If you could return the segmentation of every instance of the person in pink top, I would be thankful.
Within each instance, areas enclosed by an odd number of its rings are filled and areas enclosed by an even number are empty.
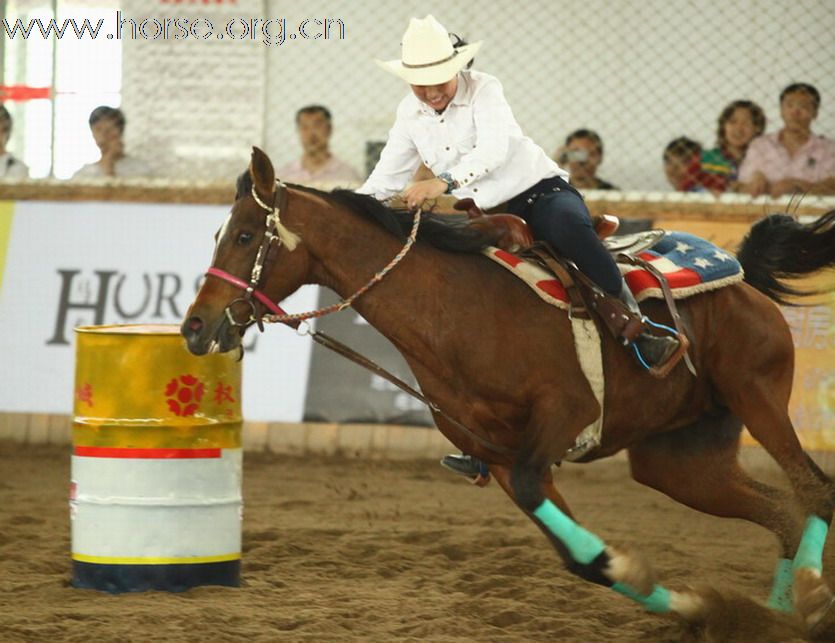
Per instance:
[[[276,173],[278,178],[285,182],[301,184],[335,184],[345,188],[361,184],[362,178],[355,169],[332,154],[329,147],[329,143],[332,132],[332,120],[330,111],[322,105],[309,105],[298,110],[296,117],[297,130],[304,154],[298,159],[279,168]]]
[[[835,194],[835,142],[811,131],[811,123],[817,116],[820,103],[820,94],[816,88],[806,83],[793,83],[785,88],[780,95],[780,110],[784,126],[779,132],[761,136],[753,140],[749,146],[739,172],[740,191],[755,196],[766,194],[776,197],[788,194],[813,194],[830,195]]]

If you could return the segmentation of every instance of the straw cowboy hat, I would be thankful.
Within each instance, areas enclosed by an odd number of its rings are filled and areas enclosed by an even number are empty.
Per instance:
[[[402,60],[382,61],[375,61],[382,67],[413,85],[430,85],[443,84],[450,80],[474,58],[482,43],[481,41],[454,49],[447,31],[432,15],[427,15],[424,19],[412,18],[402,40]]]

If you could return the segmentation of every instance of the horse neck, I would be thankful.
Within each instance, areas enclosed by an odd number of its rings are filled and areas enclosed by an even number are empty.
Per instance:
[[[404,244],[378,224],[340,205],[334,204],[314,195],[302,194],[304,206],[302,240],[313,259],[306,281],[328,287],[344,299],[351,296],[366,284],[400,252]],[[437,261],[429,257],[425,248],[416,243],[404,259],[381,280],[356,300],[353,306],[368,322],[393,341],[413,333],[415,315],[419,314],[417,301],[424,301],[423,315],[432,312],[425,309],[426,301],[434,302],[437,298],[420,296],[436,287]]]

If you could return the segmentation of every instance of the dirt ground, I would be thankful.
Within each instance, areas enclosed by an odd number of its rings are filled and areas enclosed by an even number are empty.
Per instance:
[[[68,512],[69,448],[0,445],[0,641],[469,641],[723,641],[756,642],[806,640],[794,617],[778,617],[764,607],[777,548],[772,535],[748,523],[703,516],[631,481],[624,461],[564,466],[558,473],[559,487],[581,520],[609,543],[635,547],[651,560],[662,582],[672,589],[703,582],[721,590],[712,619],[701,627],[690,627],[673,618],[651,615],[612,591],[580,581],[567,572],[540,532],[514,507],[495,483],[484,489],[474,488],[428,461],[393,462],[340,458],[302,459],[261,454],[245,456],[245,502],[243,571],[241,588],[204,587],[180,594],[153,592],[116,596],[70,587],[69,526]],[[832,586],[835,555],[831,537],[824,566]],[[835,640],[830,627],[821,640]]]

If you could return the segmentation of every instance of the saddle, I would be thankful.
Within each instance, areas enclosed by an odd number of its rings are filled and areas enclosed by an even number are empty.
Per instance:
[[[468,198],[451,202],[438,200],[424,209],[437,214],[466,214],[470,226],[487,235],[492,245],[535,262],[553,274],[564,286],[571,304],[571,315],[579,318],[594,319],[597,324],[605,326],[618,341],[632,343],[646,328],[645,323],[627,308],[621,300],[604,292],[571,262],[562,257],[545,243],[535,240],[526,222],[516,215],[500,212],[486,213]],[[688,368],[693,369],[687,353],[690,344],[666,277],[636,254],[653,245],[665,234],[662,229],[621,236],[614,236],[621,223],[617,217],[604,214],[591,217],[594,230],[617,262],[639,265],[659,280],[664,299],[674,323],[679,348],[665,363],[649,368],[650,375],[660,378],[666,377],[683,357],[687,357]],[[597,315],[589,315],[590,310],[596,311]]]

